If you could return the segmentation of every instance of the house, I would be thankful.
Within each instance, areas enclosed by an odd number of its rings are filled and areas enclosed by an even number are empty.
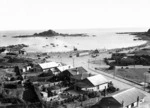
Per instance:
[[[108,88],[108,84],[109,82],[103,75],[99,74],[97,75],[91,76],[86,78],[80,82],[77,82],[75,85],[77,89],[80,89],[85,91],[89,90],[90,91],[101,91]]]
[[[21,72],[25,73],[26,72],[30,72],[31,69],[32,71],[32,67],[30,66],[25,66],[20,69],[21,71]]]
[[[69,80],[67,81],[72,82],[72,76],[80,75],[86,73],[87,73],[87,69],[86,71],[83,67],[78,67],[74,68],[68,69],[64,71],[59,75],[65,80]]]
[[[140,103],[145,101],[144,100],[145,95],[139,91],[135,88],[131,88],[129,89],[125,89],[127,90],[120,91],[117,93],[110,95],[112,96],[105,97],[102,99],[98,105],[95,105],[98,107],[92,107],[95,108],[131,108],[139,106]]]
[[[61,63],[53,62],[48,62],[44,63],[38,64],[34,66],[34,72],[44,72],[56,67],[61,66]]]
[[[91,73],[81,73],[83,74],[73,75],[75,76],[70,76],[71,82],[77,82],[81,81],[86,78],[91,76]]]
[[[23,49],[22,49],[18,51],[20,53],[18,54],[26,55],[28,53]]]
[[[87,69],[86,71],[83,67],[77,67],[75,68],[68,69],[64,71],[63,70],[63,75],[68,77],[81,74],[86,73],[87,73]]]
[[[70,65],[62,65],[57,67],[51,69],[51,70],[55,76],[56,75],[57,75],[62,72],[68,69],[70,69],[74,67]]]

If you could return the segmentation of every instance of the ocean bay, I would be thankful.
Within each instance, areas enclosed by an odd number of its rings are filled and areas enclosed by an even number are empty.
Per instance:
[[[36,37],[18,38],[14,38],[11,36],[24,35],[30,35],[36,32],[40,32],[38,31],[14,31],[4,32],[0,32],[0,46],[6,46],[11,45],[24,44],[30,46],[25,48],[25,50],[28,52],[64,52],[73,50],[74,46],[75,47],[80,50],[87,50],[98,49],[102,49],[106,48],[107,49],[120,48],[134,46],[144,44],[148,41],[140,40],[135,41],[133,40],[137,37],[127,34],[116,34],[116,32],[120,32],[120,31],[116,29],[110,30],[93,29],[91,30],[55,30],[61,33],[85,33],[90,36],[86,37],[82,37],[78,36],[77,37],[69,36],[64,37],[64,36],[45,37]],[[121,30],[122,33],[122,31],[126,31],[128,32],[132,31],[132,29],[130,30]],[[6,37],[3,37],[3,35],[6,35]]]

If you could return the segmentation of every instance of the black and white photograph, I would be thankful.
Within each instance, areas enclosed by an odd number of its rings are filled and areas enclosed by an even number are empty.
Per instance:
[[[0,108],[150,108],[150,0],[0,0]]]

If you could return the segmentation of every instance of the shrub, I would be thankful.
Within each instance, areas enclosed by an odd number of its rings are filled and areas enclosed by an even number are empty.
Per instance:
[[[111,70],[115,69],[115,66],[113,65],[112,64],[109,68],[109,70]]]
[[[119,90],[119,88],[116,88],[112,86],[110,86],[107,90],[107,92],[112,93],[113,93]]]
[[[83,95],[83,101],[88,100],[90,98],[86,95]]]

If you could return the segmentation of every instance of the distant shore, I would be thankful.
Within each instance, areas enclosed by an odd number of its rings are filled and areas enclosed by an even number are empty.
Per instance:
[[[125,34],[134,35],[136,37],[140,38],[142,40],[150,41],[150,37],[148,33],[149,32],[118,32],[115,34]]]

